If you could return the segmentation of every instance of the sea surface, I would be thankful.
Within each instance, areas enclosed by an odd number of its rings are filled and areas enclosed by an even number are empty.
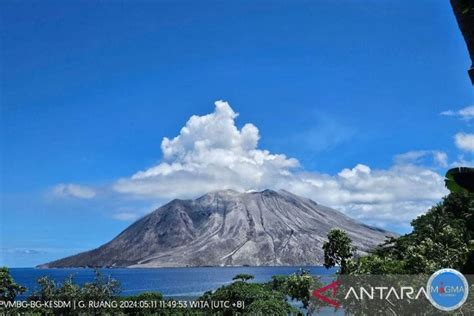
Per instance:
[[[167,298],[195,298],[209,290],[214,290],[223,285],[231,283],[234,276],[241,273],[247,273],[255,276],[254,282],[265,282],[271,280],[272,275],[288,275],[302,268],[309,270],[312,275],[319,276],[325,281],[330,281],[337,270],[315,266],[295,267],[210,267],[188,268],[113,269],[99,269],[103,275],[112,277],[121,283],[121,295],[125,296],[138,294],[143,292],[154,291],[160,292]],[[25,299],[37,286],[36,280],[43,276],[47,276],[60,283],[64,281],[68,276],[73,275],[76,283],[83,284],[93,280],[95,274],[93,269],[78,268],[60,269],[12,268],[11,268],[10,272],[17,283],[26,287],[28,291],[16,299]]]

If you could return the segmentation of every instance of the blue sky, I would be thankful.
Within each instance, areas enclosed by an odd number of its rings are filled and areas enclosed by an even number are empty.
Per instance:
[[[245,1],[227,2],[157,1],[88,2],[34,1],[5,1],[1,2],[1,154],[0,265],[30,266],[97,246],[111,239],[135,219],[173,197],[191,197],[201,192],[190,187],[188,196],[180,190],[196,175],[188,167],[192,164],[204,169],[202,181],[212,181],[210,188],[223,186],[241,189],[282,188],[287,184],[291,190],[337,208],[358,219],[401,232],[409,231],[408,221],[443,196],[442,175],[452,164],[473,162],[472,124],[469,106],[474,105],[474,94],[466,72],[471,62],[448,1],[327,1]],[[216,142],[206,145],[206,153],[238,161],[267,151],[259,180],[251,179],[246,165],[235,164],[236,170],[221,170],[237,176],[223,181],[215,173],[220,163],[204,168],[193,143],[222,133],[227,130],[245,150]],[[185,153],[164,158],[161,146],[163,137],[179,137],[173,146]],[[167,174],[153,174],[143,181],[131,178],[140,171],[148,171],[155,166],[176,166]],[[184,141],[180,131],[192,115],[197,115],[194,138]],[[278,166],[270,162],[277,153],[286,155]],[[245,135],[243,127],[248,122],[258,130]],[[160,186],[163,182],[178,189],[164,191]],[[213,102],[224,99],[220,109]],[[217,122],[224,116],[225,126]]]

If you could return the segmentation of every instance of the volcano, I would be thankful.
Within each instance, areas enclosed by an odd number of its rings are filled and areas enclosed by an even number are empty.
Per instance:
[[[283,190],[278,191],[268,190],[242,193],[231,190],[225,190],[208,193],[194,200],[184,200],[176,199],[138,220],[109,242],[96,249],[38,266],[44,268],[84,267],[165,267],[210,266],[262,266],[321,265],[324,259],[322,247],[330,230],[336,228],[345,230],[360,254],[368,252],[389,237],[396,236],[394,233],[366,225],[348,217],[343,213]]]

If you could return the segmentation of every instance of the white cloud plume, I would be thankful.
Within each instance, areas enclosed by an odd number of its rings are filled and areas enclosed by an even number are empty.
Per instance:
[[[148,169],[136,173],[130,178],[122,179],[117,182],[114,187],[117,192],[172,198],[179,196],[194,196],[201,193],[214,190],[231,188],[240,190],[271,185],[274,179],[289,173],[290,169],[300,165],[296,159],[288,158],[284,155],[271,154],[265,150],[256,149],[259,138],[259,131],[253,124],[246,124],[239,130],[235,125],[234,121],[237,115],[226,102],[217,101],[214,113],[203,116],[192,116],[181,130],[179,135],[171,140],[165,137],[161,144],[163,155],[163,162]]]
[[[440,114],[446,116],[455,116],[467,121],[468,121],[474,118],[474,105],[463,108],[457,111],[450,110],[441,112]]]
[[[349,215],[371,223],[385,226],[391,224],[407,224],[411,219],[425,211],[447,193],[444,187],[443,177],[431,170],[413,164],[422,156],[431,155],[438,165],[447,165],[446,153],[435,151],[414,152],[399,156],[392,168],[381,170],[373,170],[368,166],[360,164],[350,169],[344,169],[336,175],[321,174],[302,170],[297,160],[281,154],[273,154],[266,150],[258,149],[259,131],[253,124],[246,124],[239,130],[234,123],[237,116],[227,102],[217,101],[214,113],[202,116],[192,116],[181,130],[179,135],[172,139],[164,138],[161,144],[163,155],[163,161],[156,165],[136,173],[130,177],[118,180],[113,187],[118,192],[140,197],[163,198],[190,198],[214,190],[231,188],[240,191],[270,189],[285,189],[310,198],[323,204],[340,209]]]
[[[62,197],[72,197],[82,199],[90,199],[96,196],[96,192],[92,188],[87,186],[69,183],[70,184],[59,184],[55,186],[52,190],[52,192],[55,196]]]
[[[457,133],[454,137],[456,146],[463,151],[474,152],[474,134],[462,133]]]

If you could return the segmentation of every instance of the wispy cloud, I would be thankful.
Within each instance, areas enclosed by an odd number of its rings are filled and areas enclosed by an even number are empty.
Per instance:
[[[0,248],[0,253],[7,254],[27,255],[33,255],[44,254],[48,252],[43,249],[39,249],[23,248]]]
[[[81,185],[69,183],[70,184],[59,184],[55,186],[52,190],[53,195],[59,197],[72,197],[82,199],[90,199],[96,197],[96,192],[92,187]]]
[[[123,212],[121,213],[114,214],[113,213],[112,218],[120,221],[133,221],[139,218],[139,215],[133,212]]]
[[[419,164],[423,163],[426,158],[431,159],[435,166],[442,167],[448,167],[448,157],[446,153],[442,151],[426,150],[420,150],[418,151],[411,151],[401,154],[396,155],[394,158],[395,164]]]
[[[464,156],[466,155],[460,154],[455,162],[454,160],[450,165],[453,167],[457,167],[461,166],[468,167],[474,167],[474,159],[469,159]]]
[[[334,148],[339,147],[349,142],[353,139],[357,132],[355,128],[346,122],[342,122],[324,113],[314,113],[312,116],[312,127],[302,131],[297,131],[287,137],[289,141],[298,146],[302,146],[312,152],[316,153],[334,149]]]
[[[459,132],[454,135],[454,143],[456,147],[460,150],[464,152],[474,152],[474,134],[470,133]],[[474,104],[456,111],[450,110],[439,113],[445,116],[453,116],[458,117],[464,121],[469,125],[469,121],[474,118]],[[466,160],[463,154],[460,154],[457,161],[454,162],[450,165],[455,166],[468,166],[472,165],[472,161]]]
[[[453,116],[458,117],[464,120],[468,121],[474,118],[474,105],[470,106],[469,106],[456,111],[452,110],[449,110],[441,112],[440,115],[447,116]]]

